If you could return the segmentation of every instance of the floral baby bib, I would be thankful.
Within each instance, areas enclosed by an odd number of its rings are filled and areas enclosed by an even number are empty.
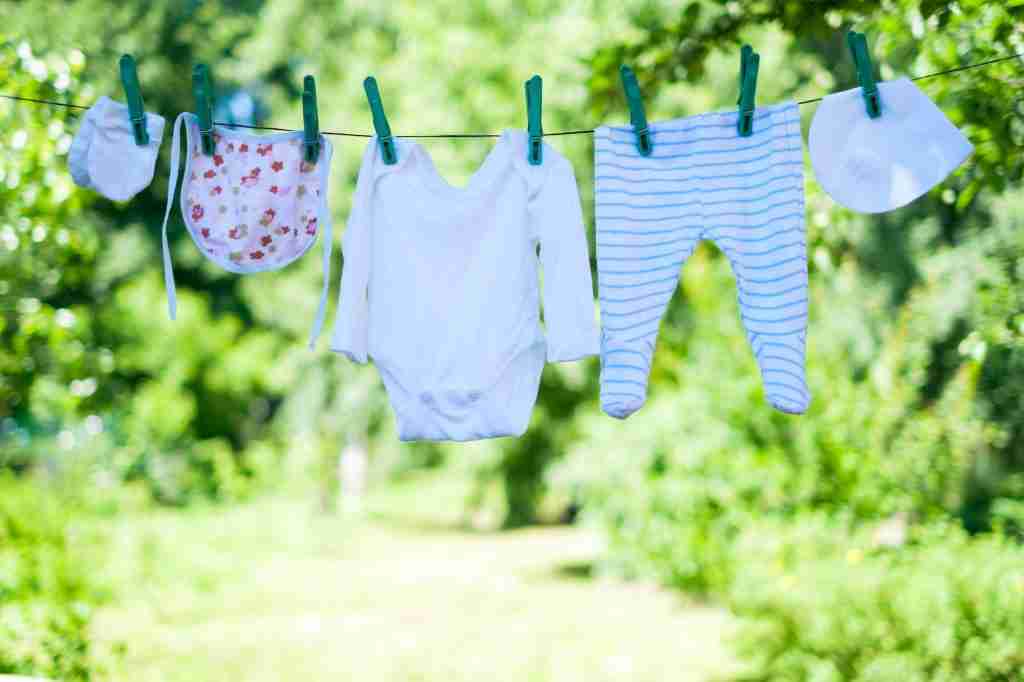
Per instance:
[[[186,129],[187,151],[180,200],[183,220],[195,244],[209,259],[228,271],[244,274],[280,269],[302,256],[314,243],[322,227],[324,231],[324,281],[321,300],[310,341],[312,347],[322,326],[328,288],[332,234],[330,216],[326,200],[328,175],[332,152],[331,144],[321,135],[321,153],[315,165],[303,160],[302,131],[265,135],[254,135],[214,125],[215,154],[202,154],[198,119],[193,114],[183,113],[175,121],[168,200],[163,231],[165,278],[171,319],[176,315],[175,289],[166,232],[178,171],[181,126]]]

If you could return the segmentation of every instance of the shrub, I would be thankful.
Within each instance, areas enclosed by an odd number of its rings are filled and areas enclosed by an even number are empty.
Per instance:
[[[817,557],[784,558],[786,542],[749,557],[748,567],[735,582],[729,600],[733,611],[740,616],[739,651],[750,666],[743,679],[749,682],[779,682],[811,680],[818,682],[1007,682],[1024,680],[1024,549],[996,536],[970,538],[960,529],[944,526],[918,532],[909,545],[892,549],[872,549],[868,542],[851,540],[843,552],[832,546]]]
[[[87,629],[97,593],[91,577],[95,573],[88,560],[96,546],[96,537],[86,537],[70,523],[69,511],[62,498],[31,482],[0,476],[0,673],[40,675],[68,682],[82,682],[92,679],[93,668]]]

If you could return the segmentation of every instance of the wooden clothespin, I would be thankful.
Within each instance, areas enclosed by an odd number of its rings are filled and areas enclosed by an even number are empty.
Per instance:
[[[528,119],[528,160],[531,165],[541,165],[543,160],[542,99],[542,78],[538,75],[533,75],[525,84],[525,90]]]
[[[314,164],[318,161],[320,150],[320,139],[316,90],[315,81],[313,75],[305,75],[304,80],[302,98],[303,122],[304,133],[303,137],[304,159],[307,163]]]
[[[150,140],[146,124],[144,106],[135,61],[131,54],[124,54],[120,59],[119,64],[121,81],[125,92],[127,105],[129,109],[129,116],[136,145],[143,146],[148,144]]]
[[[881,114],[881,100],[866,42],[865,34],[850,30],[847,35],[848,42],[855,65],[859,82],[865,102],[867,113],[870,118],[878,118]]]
[[[193,68],[192,79],[193,91],[195,100],[196,114],[198,118],[202,153],[208,156],[215,154],[215,141],[213,135],[212,111],[213,107],[213,91],[208,67],[204,64],[198,64]]]
[[[633,71],[624,63],[620,68],[620,74],[630,113],[630,118],[636,137],[637,149],[642,156],[650,156],[653,150],[653,144],[637,79]]]
[[[397,154],[395,148],[394,139],[384,111],[377,83],[373,76],[369,76],[364,81],[364,88],[371,110],[375,131],[377,135],[384,163],[391,166],[397,162]]]
[[[743,45],[741,49],[740,88],[740,95],[738,101],[738,110],[737,131],[739,136],[746,137],[751,136],[753,132],[753,127],[757,81],[759,66],[759,56],[750,45]]]

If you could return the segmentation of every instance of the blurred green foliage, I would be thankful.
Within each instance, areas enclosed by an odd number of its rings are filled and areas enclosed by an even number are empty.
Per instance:
[[[4,473],[0,478],[0,673],[41,675],[68,682],[82,682],[92,679],[95,670],[88,627],[92,609],[99,599],[99,588],[93,571],[98,564],[98,552],[103,540],[94,530],[85,531],[73,522],[74,509],[68,500],[31,481],[15,479]]]
[[[1024,570],[1024,549],[997,538],[971,539],[957,527],[940,526],[918,533],[909,546],[897,550],[875,547],[863,540],[851,543],[842,553],[825,549],[830,541],[818,536],[817,552],[807,552],[797,560],[786,556],[789,537],[780,541],[778,532],[751,543],[745,552],[752,568],[730,594],[730,606],[745,622],[739,637],[739,651],[751,664],[752,673],[742,678],[749,682],[793,682],[811,679],[826,682],[885,680],[904,680],[908,682],[979,682],[1021,680],[1024,675]],[[807,547],[807,536],[797,543]]]

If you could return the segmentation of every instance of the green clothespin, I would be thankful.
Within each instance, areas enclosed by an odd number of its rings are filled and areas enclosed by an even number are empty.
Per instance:
[[[317,102],[315,81],[313,75],[305,75],[302,97],[304,136],[303,135],[304,159],[307,163],[314,164],[318,161],[320,150],[320,141]]]
[[[192,77],[192,82],[201,140],[202,154],[209,156],[215,154],[215,141],[213,135],[213,125],[212,118],[213,96],[212,86],[208,67],[204,64],[198,64],[193,68]]]
[[[653,144],[637,79],[633,71],[624,63],[620,68],[620,74],[630,112],[631,123],[637,138],[637,149],[642,156],[650,156],[653,149]]]
[[[528,160],[531,165],[541,165],[543,156],[542,145],[543,132],[542,127],[542,78],[538,75],[533,75],[525,84],[525,91],[527,104],[528,122]]]
[[[129,109],[129,115],[135,141],[138,146],[146,146],[150,140],[146,124],[144,108],[135,61],[131,54],[124,54],[120,59],[119,64],[121,81],[125,92],[127,105]]]
[[[374,126],[379,142],[385,165],[394,165],[397,161],[397,155],[391,130],[384,111],[376,80],[372,75],[364,79],[364,89],[370,105]]]
[[[741,49],[740,94],[738,101],[738,116],[737,127],[738,135],[744,137],[752,136],[757,82],[759,67],[759,56],[750,45],[744,45]]]
[[[878,118],[881,114],[881,100],[866,42],[866,38],[864,34],[852,30],[847,33],[848,42],[855,65],[867,111],[870,118]]]

